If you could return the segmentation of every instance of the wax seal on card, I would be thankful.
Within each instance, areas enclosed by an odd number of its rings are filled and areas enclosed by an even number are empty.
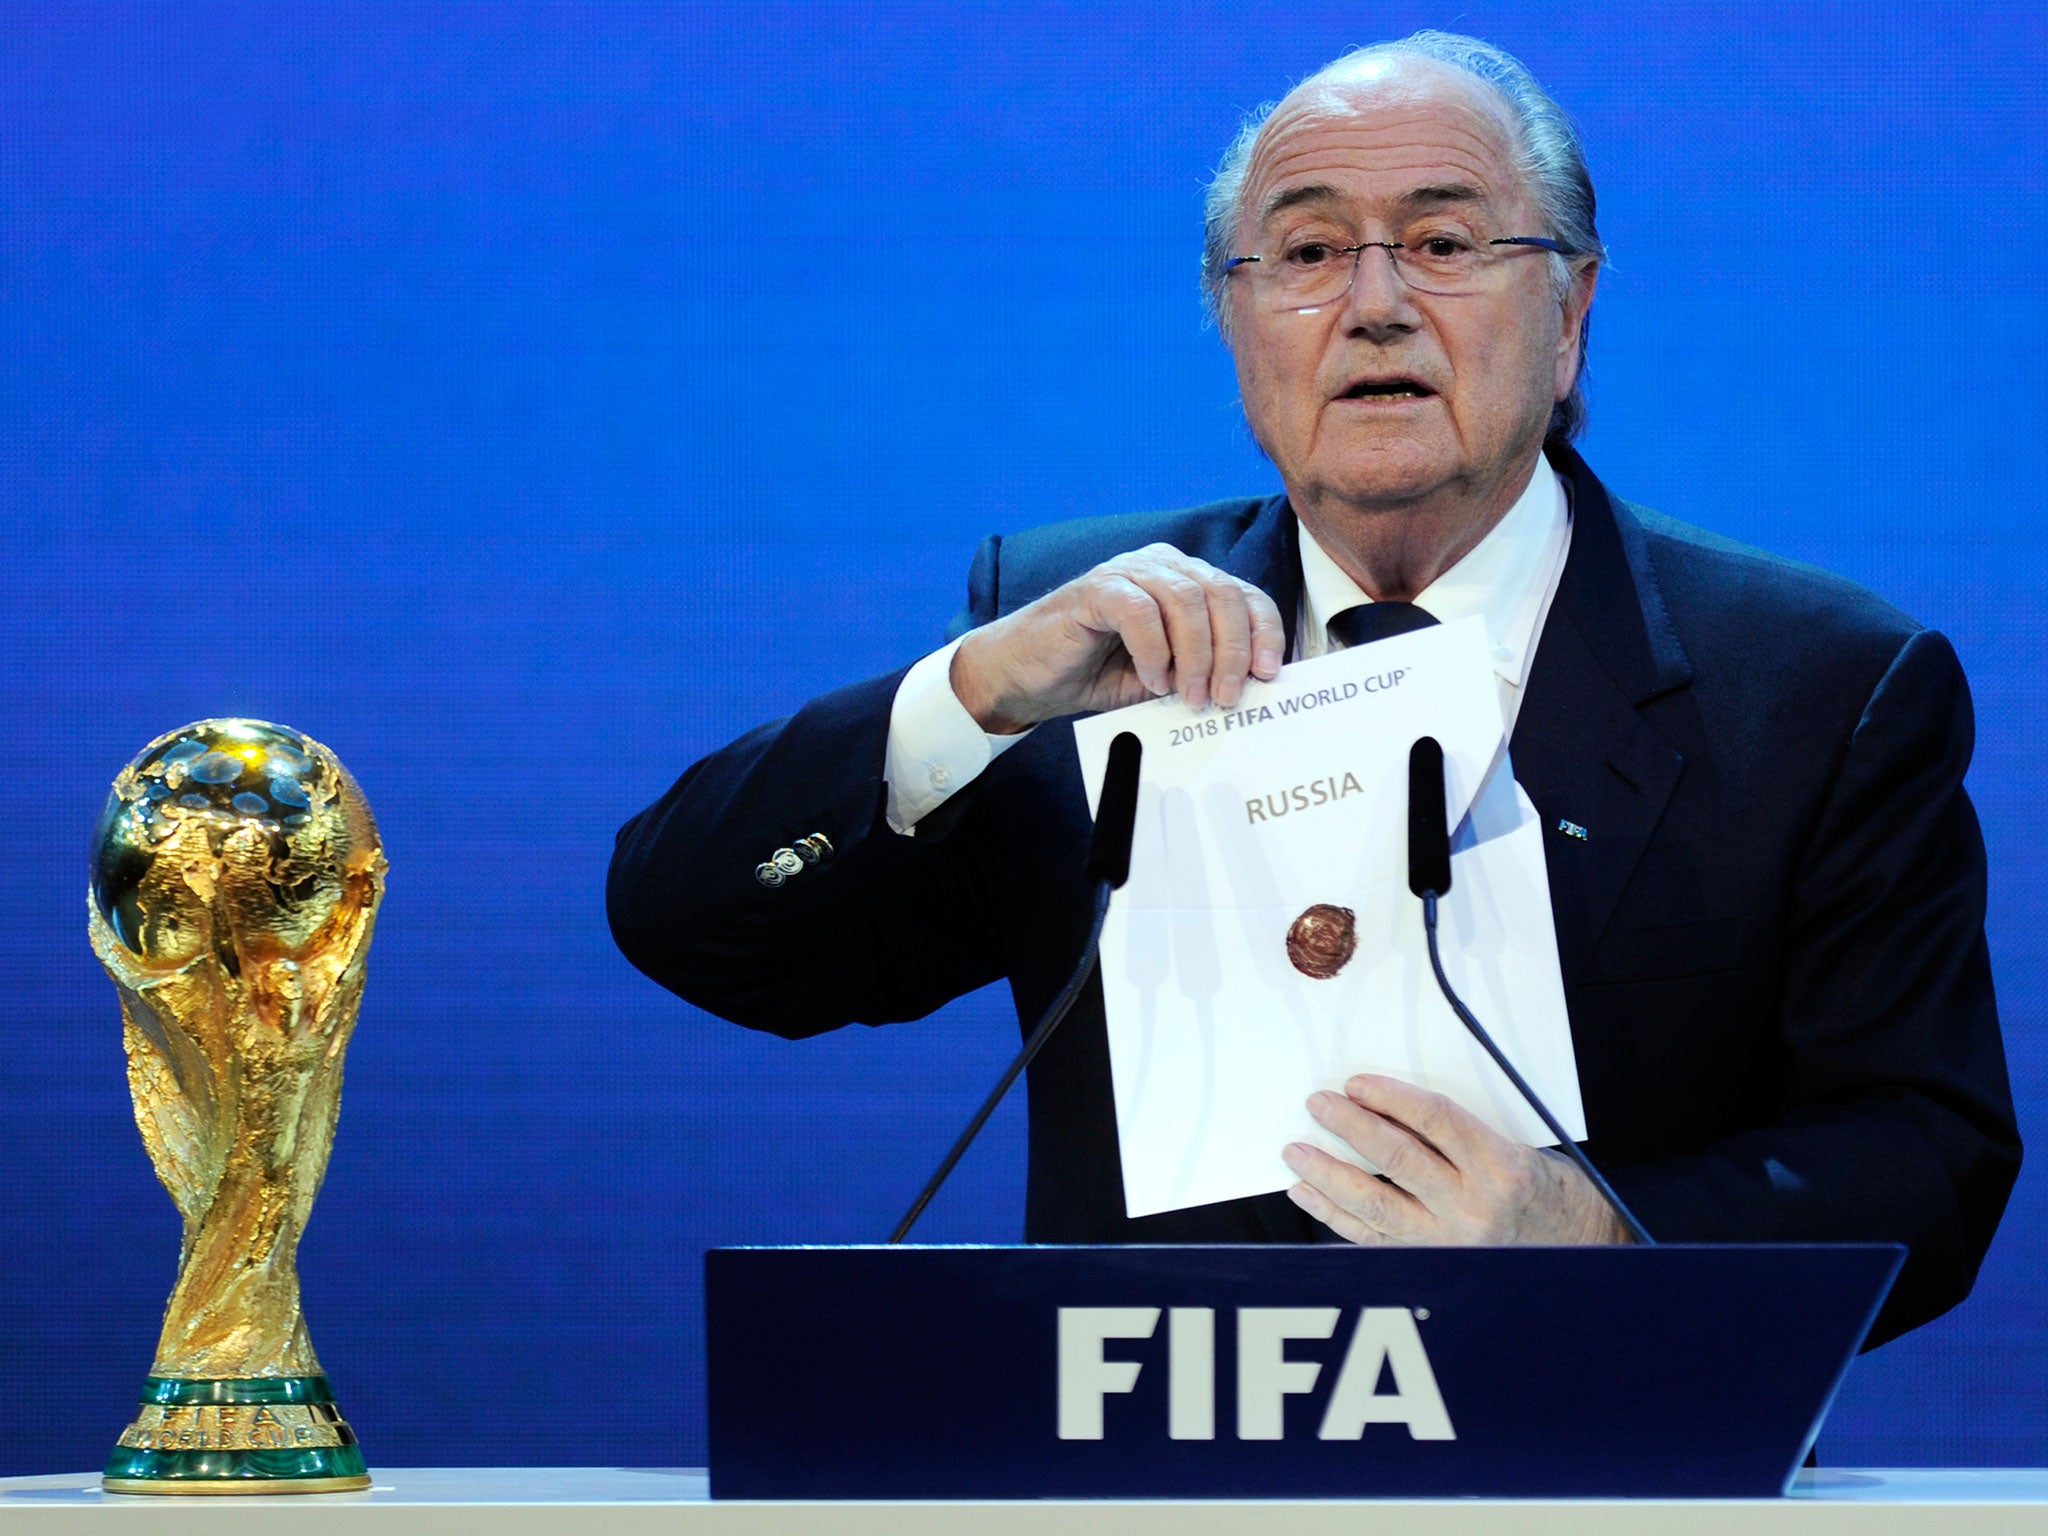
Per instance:
[[[1299,972],[1313,979],[1329,979],[1337,975],[1354,955],[1357,943],[1355,913],[1350,908],[1320,903],[1307,908],[1291,925],[1286,938],[1288,959]]]

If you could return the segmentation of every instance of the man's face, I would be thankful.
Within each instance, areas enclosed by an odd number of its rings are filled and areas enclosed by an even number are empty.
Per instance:
[[[1381,65],[1378,73],[1345,85],[1304,86],[1273,115],[1248,172],[1234,251],[1268,255],[1268,261],[1229,276],[1231,333],[1244,405],[1257,440],[1279,468],[1297,506],[1323,516],[1459,501],[1499,513],[1544,438],[1553,404],[1568,393],[1576,373],[1579,329],[1593,288],[1589,271],[1560,303],[1554,284],[1554,259],[1536,248],[1508,247],[1476,290],[1445,297],[1412,289],[1384,250],[1362,251],[1349,292],[1308,314],[1274,308],[1270,299],[1271,255],[1307,239],[1345,247],[1369,240],[1399,240],[1448,224],[1478,237],[1551,236],[1515,171],[1509,131],[1490,101],[1462,78],[1423,66]]]

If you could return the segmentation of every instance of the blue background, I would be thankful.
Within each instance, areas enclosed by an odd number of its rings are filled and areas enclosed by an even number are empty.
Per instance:
[[[1196,301],[1199,188],[1242,112],[1353,43],[1449,24],[1515,49],[1584,124],[1613,256],[1595,316],[1588,457],[1622,495],[1859,578],[1954,638],[1974,681],[1982,734],[1972,781],[1992,851],[1991,936],[2024,1130],[2041,1145],[2048,968],[2039,661],[2044,569],[2044,24],[2036,7],[1651,7],[1617,4],[1183,4],[1094,7],[10,5],[0,12],[0,730],[12,745],[0,856],[0,1475],[96,1467],[132,1410],[176,1262],[177,1225],[130,1120],[114,994],[85,944],[85,847],[108,781],[149,738],[197,717],[241,713],[292,723],[333,745],[370,794],[393,862],[329,1180],[301,1253],[312,1333],[374,1465],[702,1462],[700,1255],[709,1244],[878,1239],[1015,1043],[1006,995],[982,993],[921,1024],[786,1045],[716,1023],[638,978],[610,948],[600,895],[613,829],[699,754],[833,684],[899,664],[935,644],[985,531],[1274,488],[1237,412],[1229,363]],[[2028,1171],[1971,1302],[1858,1364],[1821,1448],[1837,1464],[2034,1464],[2048,1447],[2043,1178]],[[926,1220],[929,1240],[1015,1240],[1021,1223],[1022,1104],[1010,1104]]]

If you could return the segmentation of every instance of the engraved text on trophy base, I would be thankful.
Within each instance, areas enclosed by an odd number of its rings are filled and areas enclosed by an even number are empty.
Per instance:
[[[333,1404],[208,1405],[145,1406],[117,1443],[124,1448],[152,1450],[266,1450],[348,1445],[356,1442]]]

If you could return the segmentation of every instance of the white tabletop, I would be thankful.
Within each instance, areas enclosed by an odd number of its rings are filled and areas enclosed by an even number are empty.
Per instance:
[[[374,1532],[378,1536],[480,1536],[484,1533],[783,1532],[795,1529],[860,1536],[912,1536],[970,1530],[977,1536],[1069,1536],[1084,1531],[1130,1536],[1201,1536],[1248,1531],[1319,1536],[1478,1536],[1484,1532],[1528,1536],[1713,1536],[1938,1530],[1940,1536],[2017,1532],[2048,1536],[2048,1469],[1823,1469],[1803,1473],[1792,1496],[1773,1501],[1027,1501],[996,1503],[713,1503],[703,1469],[511,1468],[373,1468],[374,1486],[366,1494],[157,1498],[102,1494],[97,1473],[0,1479],[0,1533],[91,1532],[129,1519],[147,1519],[151,1536],[205,1536],[274,1528],[288,1509],[291,1533]]]

